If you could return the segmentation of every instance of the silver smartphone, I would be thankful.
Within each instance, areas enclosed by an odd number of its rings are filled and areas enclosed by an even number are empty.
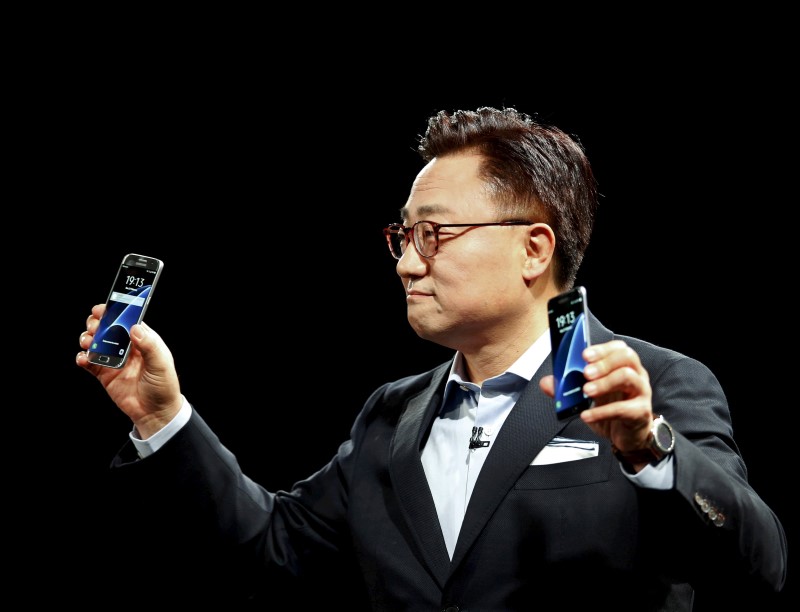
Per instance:
[[[583,393],[582,388],[586,381],[583,374],[583,368],[587,365],[582,356],[582,352],[590,343],[588,318],[587,294],[584,287],[579,286],[548,300],[548,313],[551,344],[551,355],[555,385],[555,406],[556,414],[559,419],[567,418],[590,407],[593,401]]]
[[[140,323],[143,318],[164,265],[160,259],[130,252],[122,259],[106,303],[106,309],[87,354],[89,362],[111,368],[122,368],[127,360],[130,347],[130,330],[133,325]]]

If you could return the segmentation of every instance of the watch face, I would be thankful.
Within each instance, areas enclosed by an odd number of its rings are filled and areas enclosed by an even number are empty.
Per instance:
[[[656,444],[665,452],[671,451],[674,443],[674,438],[670,427],[665,421],[659,422],[655,428],[654,435]]]

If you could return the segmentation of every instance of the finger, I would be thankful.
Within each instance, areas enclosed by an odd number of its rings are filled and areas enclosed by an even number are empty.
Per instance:
[[[539,384],[541,390],[545,393],[552,398],[555,394],[555,380],[553,375],[548,375],[541,378]]]
[[[88,359],[88,355],[86,351],[79,351],[76,356],[76,361],[77,365],[87,370],[91,370],[93,366]]]
[[[644,378],[638,371],[631,367],[619,367],[605,374],[596,374],[593,369],[596,364],[592,364],[585,369],[588,382],[583,387],[584,394],[592,398],[597,398],[613,392],[620,393],[627,398],[644,393],[647,389]]]
[[[77,365],[95,377],[99,377],[109,370],[107,368],[94,364],[89,361],[87,351],[82,351],[76,354],[76,365]]]
[[[593,344],[584,349],[583,354],[584,359],[590,363],[603,358],[617,351],[625,349],[627,345],[623,340],[613,340],[603,343]]]
[[[95,304],[91,310],[91,315],[87,316],[86,325],[88,330],[93,331],[99,323],[100,320],[105,312],[106,308],[106,304]]]
[[[87,351],[79,351],[76,356],[76,364],[80,367],[90,372],[94,373],[96,366],[90,363],[88,359]]]
[[[86,329],[90,334],[94,334],[99,326],[100,321],[100,317],[93,314],[87,317],[86,324]]]
[[[636,424],[637,426],[648,423],[652,413],[649,403],[639,396],[629,399],[620,399],[612,394],[607,398],[601,398],[588,409],[581,413],[581,417],[587,424],[620,419],[629,425]]]
[[[613,341],[602,345],[596,345],[585,351],[589,354],[587,360],[588,364],[583,373],[588,380],[593,380],[607,375],[617,369],[629,368],[644,375],[645,371],[637,353],[622,341]]]
[[[79,338],[79,345],[82,349],[86,350],[91,344],[93,338],[93,334],[86,332],[82,332]]]

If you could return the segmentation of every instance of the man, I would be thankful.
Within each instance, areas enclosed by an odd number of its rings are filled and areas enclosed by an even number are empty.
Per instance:
[[[585,394],[595,402],[591,408],[562,421],[555,416],[547,309],[548,300],[573,286],[592,232],[597,196],[593,172],[580,145],[556,128],[541,125],[513,109],[485,108],[431,116],[419,150],[425,162],[400,213],[402,222],[384,230],[406,292],[408,321],[420,337],[454,350],[453,359],[429,371],[382,385],[369,397],[333,460],[289,491],[269,492],[251,480],[181,392],[171,353],[158,334],[144,323],[131,329],[133,351],[122,371],[89,365],[85,356],[104,306],[93,307],[76,362],[98,378],[114,402],[134,422],[131,437],[111,464],[111,482],[127,508],[132,547],[146,545],[160,569],[205,565],[202,581],[172,583],[174,590],[216,594],[266,597],[285,586],[284,576],[325,576],[326,569],[349,565],[358,573],[370,609],[492,611],[543,609],[691,610],[695,590],[709,598],[730,599],[730,593],[774,593],[784,586],[787,542],[780,521],[747,482],[745,466],[734,441],[726,399],[716,378],[703,364],[670,350],[612,332],[590,315],[592,346],[585,351]],[[344,609],[353,609],[363,596],[350,585],[330,596]],[[172,554],[183,546],[193,554]]]

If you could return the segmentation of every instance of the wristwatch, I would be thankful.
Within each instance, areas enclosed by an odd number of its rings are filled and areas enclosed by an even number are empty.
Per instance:
[[[675,443],[675,434],[672,427],[663,416],[659,416],[652,421],[648,441],[648,445],[646,448],[629,451],[621,451],[612,445],[612,450],[615,456],[624,464],[630,465],[644,463],[649,463],[653,465],[659,462],[667,456],[672,453]]]

